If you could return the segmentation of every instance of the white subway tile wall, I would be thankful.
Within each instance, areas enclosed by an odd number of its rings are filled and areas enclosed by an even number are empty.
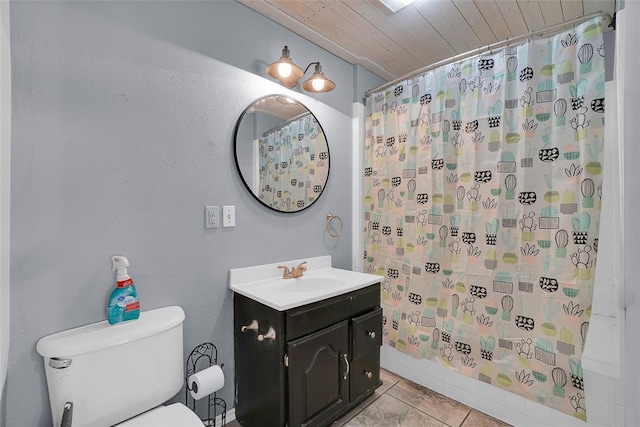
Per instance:
[[[381,367],[471,407],[517,427],[551,426],[574,427],[605,427],[624,426],[624,397],[622,381],[592,372],[585,372],[585,391],[588,416],[587,423],[538,403],[458,373],[429,360],[417,359],[398,351],[387,345],[383,345],[381,353]]]

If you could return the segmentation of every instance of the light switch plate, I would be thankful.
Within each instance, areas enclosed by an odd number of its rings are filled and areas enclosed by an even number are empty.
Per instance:
[[[235,227],[235,206],[223,206],[223,227]]]

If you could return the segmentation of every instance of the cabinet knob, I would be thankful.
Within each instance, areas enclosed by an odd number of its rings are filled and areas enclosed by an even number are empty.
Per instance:
[[[363,371],[363,376],[364,374],[367,378],[371,379],[373,375],[371,371]]]
[[[367,334],[369,338],[374,339],[376,337],[376,333],[373,331],[368,331]]]

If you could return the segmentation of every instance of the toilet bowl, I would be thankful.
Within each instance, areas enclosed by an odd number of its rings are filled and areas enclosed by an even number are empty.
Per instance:
[[[184,312],[181,307],[173,306],[142,312],[138,320],[111,326],[105,321],[64,331],[44,337],[38,341],[36,348],[44,360],[53,424],[57,427],[61,425],[65,404],[71,403],[73,427],[92,426],[159,427],[163,426],[200,427],[204,424],[192,411],[182,404],[176,403],[166,406],[161,406],[180,391],[184,383],[183,364],[183,330]]]

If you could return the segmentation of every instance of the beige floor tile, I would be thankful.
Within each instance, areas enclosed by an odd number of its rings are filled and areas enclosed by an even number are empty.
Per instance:
[[[460,426],[469,413],[470,408],[454,400],[407,380],[401,380],[386,393],[429,415],[451,426]]]
[[[351,410],[344,415],[342,416],[331,424],[332,427],[341,427],[345,425],[346,424],[363,410],[363,408],[359,406],[357,406]]]
[[[390,388],[403,378],[391,372],[384,369],[380,369],[380,378],[383,382],[383,386],[379,387],[382,389],[386,386],[385,391],[389,388]]]
[[[510,427],[510,425],[481,412],[472,409],[462,425],[462,427]]]
[[[378,389],[371,395],[364,400],[359,404],[360,409],[363,409],[367,407],[375,401],[381,396],[385,393],[379,391],[379,389]]]
[[[381,386],[377,388],[373,394],[360,403],[360,408],[365,408],[376,400],[385,393],[398,382],[403,379],[402,378],[391,372],[381,369],[380,372],[380,378],[382,382]]]
[[[380,427],[447,427],[445,424],[429,416],[399,400],[387,394],[380,397],[346,424],[345,427],[369,427],[373,426]]]

